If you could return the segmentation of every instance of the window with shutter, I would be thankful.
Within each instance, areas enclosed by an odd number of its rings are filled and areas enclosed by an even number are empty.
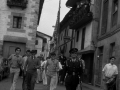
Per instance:
[[[82,31],[82,37],[81,46],[81,50],[84,49],[85,38],[85,34],[86,28],[83,28]]]
[[[76,37],[76,42],[80,41],[79,40],[79,30],[75,33],[77,34]]]
[[[22,17],[17,16],[13,16],[13,28],[19,28],[20,30],[22,22]]]
[[[36,40],[35,43],[35,45],[38,45],[38,40]]]
[[[109,0],[104,0],[103,5],[102,20],[102,22],[101,35],[102,35],[106,33],[107,29],[108,16],[108,12]]]
[[[113,6],[112,4],[112,19],[111,24],[112,22],[112,27],[116,25],[117,23],[118,11],[118,0],[112,0],[113,4],[112,2]]]
[[[115,43],[116,42],[110,44],[110,57],[113,56],[115,56]]]

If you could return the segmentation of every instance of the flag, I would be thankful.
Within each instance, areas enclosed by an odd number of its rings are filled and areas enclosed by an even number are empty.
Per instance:
[[[61,4],[61,0],[59,0],[59,9],[58,10],[56,23],[55,27],[55,31],[57,31],[57,35],[59,33],[60,25],[60,12]]]

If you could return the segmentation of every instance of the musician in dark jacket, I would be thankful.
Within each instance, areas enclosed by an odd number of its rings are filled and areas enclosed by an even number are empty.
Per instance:
[[[59,78],[60,76],[59,80],[60,78],[60,83],[63,84],[64,83],[65,71],[66,58],[63,54],[63,52],[61,52],[61,55],[59,57],[59,62],[61,63],[62,67],[62,68],[59,72]]]
[[[73,48],[68,52],[72,55],[71,56],[66,62],[65,69],[66,74],[65,83],[66,90],[76,90],[79,83],[79,77],[81,72],[80,69],[80,62],[77,57],[77,53],[78,49],[77,48]]]

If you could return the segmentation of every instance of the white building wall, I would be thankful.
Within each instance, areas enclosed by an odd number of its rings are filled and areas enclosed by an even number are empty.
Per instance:
[[[85,36],[84,48],[87,48],[90,44],[91,46],[92,34],[92,23],[88,23],[90,24],[86,25]],[[76,38],[75,39],[75,47],[79,49],[77,50],[81,50],[81,46],[82,38],[82,28],[78,29],[79,31],[79,40],[80,41],[76,42]],[[78,36],[74,36],[76,37]]]

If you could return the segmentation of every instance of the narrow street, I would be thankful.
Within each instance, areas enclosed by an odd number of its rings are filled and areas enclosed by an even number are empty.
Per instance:
[[[10,78],[6,78],[8,79],[5,79],[1,81],[0,82],[0,90],[9,90],[11,85]],[[43,83],[39,84],[36,84],[35,86],[35,90],[46,90],[44,85],[41,84]],[[19,78],[17,84],[16,90],[22,90],[22,80],[23,79]],[[62,86],[59,85],[56,90],[65,90],[65,88],[66,87]],[[83,90],[91,90],[93,89],[89,89],[84,87]]]

